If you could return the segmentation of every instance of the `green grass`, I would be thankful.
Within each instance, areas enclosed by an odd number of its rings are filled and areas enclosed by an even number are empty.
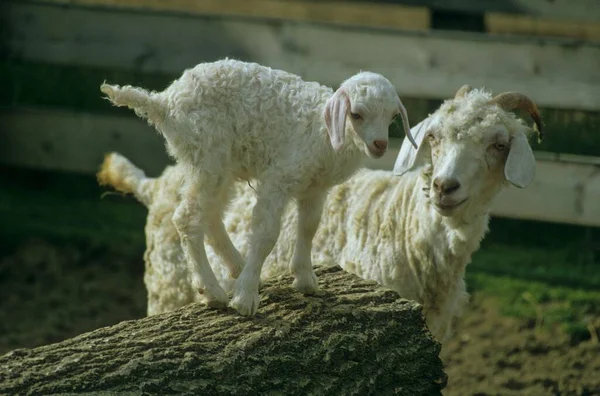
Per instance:
[[[486,297],[492,297],[496,302],[501,313],[507,315],[532,321],[543,330],[557,326],[568,333],[574,341],[590,338],[586,323],[588,319],[600,317],[600,278],[599,263],[593,259],[592,251],[578,248],[576,243],[542,248],[503,244],[486,245],[474,256],[473,263],[468,267],[466,279],[470,291]]]

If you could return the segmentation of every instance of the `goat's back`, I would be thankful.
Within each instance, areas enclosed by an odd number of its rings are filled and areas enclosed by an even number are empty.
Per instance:
[[[327,136],[322,118],[323,107],[333,90],[314,82],[306,82],[296,75],[256,64],[229,60],[224,60],[212,63],[204,63],[186,71],[160,95],[169,108],[165,123],[158,128],[166,137],[170,151],[177,160],[217,172],[226,164],[231,167],[236,176],[246,179],[257,176],[275,162],[281,169],[280,173],[293,174],[293,169],[285,170],[286,166],[293,167],[305,161],[304,156],[323,149]]]

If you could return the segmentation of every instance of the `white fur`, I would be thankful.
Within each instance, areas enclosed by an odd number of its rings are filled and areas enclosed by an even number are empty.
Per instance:
[[[388,171],[362,170],[347,181],[333,188],[325,201],[323,217],[313,242],[313,259],[323,265],[337,265],[366,279],[372,279],[423,305],[427,323],[433,334],[441,341],[449,336],[453,320],[460,316],[468,300],[464,279],[465,269],[488,229],[489,211],[492,201],[505,184],[504,169],[512,137],[530,130],[511,113],[489,104],[490,94],[476,89],[463,98],[448,100],[435,113],[413,128],[413,132],[424,145],[419,160],[420,165],[408,170],[400,177]],[[146,256],[146,285],[148,289],[148,315],[165,312],[194,301],[197,297],[184,279],[188,277],[175,229],[168,221],[180,198],[181,166],[167,168],[161,177],[154,179],[145,178],[130,185],[130,191],[139,194],[149,190],[162,195],[150,199],[146,236],[148,241]],[[237,195],[225,217],[225,225],[235,244],[244,255],[249,250],[247,236],[250,232],[251,208],[256,200],[251,187],[239,182],[235,187]],[[294,251],[297,216],[290,204],[284,214],[281,234],[274,249],[267,258],[261,275],[264,279],[285,273]],[[111,158],[124,158],[115,153],[107,158],[103,168],[111,171],[105,183],[120,186],[129,175],[140,173],[131,163],[128,172],[111,165]],[[432,181],[441,175],[459,179],[462,186],[447,198],[436,191]],[[219,263],[219,256],[207,245],[208,257],[222,286],[228,291],[234,286],[232,281]],[[454,210],[436,206],[441,200],[457,199],[469,198]],[[397,162],[404,163],[410,151],[405,147]],[[503,151],[494,146],[500,143],[508,144]],[[421,136],[418,132],[423,124],[428,126]],[[436,139],[426,138],[430,132]]]
[[[381,157],[387,146],[389,125],[397,114],[401,114],[407,127],[405,111],[392,84],[382,76],[374,73],[362,72],[345,81],[335,93],[329,88],[313,82],[305,82],[295,75],[255,64],[231,60],[202,64],[186,71],[163,92],[148,92],[138,88],[102,85],[102,89],[116,105],[128,106],[157,127],[166,139],[168,150],[182,167],[183,183],[182,197],[173,216],[191,272],[193,285],[210,305],[225,306],[229,301],[208,262],[204,245],[204,236],[219,255],[219,260],[236,280],[230,305],[243,315],[254,315],[259,303],[258,289],[262,265],[278,239],[282,214],[289,200],[294,199],[298,204],[298,223],[296,245],[291,270],[295,278],[294,285],[302,293],[314,293],[318,287],[311,261],[312,241],[321,217],[322,206],[328,189],[350,177],[360,166],[365,154],[375,158]],[[230,199],[234,183],[236,179],[252,180],[258,198],[253,205],[252,220],[248,223],[246,263],[229,238],[222,221],[222,215]]]

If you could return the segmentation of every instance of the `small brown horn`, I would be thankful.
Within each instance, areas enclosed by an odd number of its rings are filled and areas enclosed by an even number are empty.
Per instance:
[[[518,109],[527,111],[534,121],[537,128],[538,138],[538,142],[541,142],[544,136],[542,121],[540,113],[535,103],[527,96],[517,92],[506,92],[497,95],[489,101],[490,104],[496,104],[505,110],[510,111]]]
[[[464,97],[466,94],[472,90],[472,87],[467,84],[465,84],[457,91],[455,95],[455,99]]]

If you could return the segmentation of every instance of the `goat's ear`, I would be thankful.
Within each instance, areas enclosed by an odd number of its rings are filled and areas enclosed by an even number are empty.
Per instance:
[[[505,179],[515,186],[521,188],[525,188],[532,182],[535,175],[535,166],[536,168],[535,158],[532,150],[525,135],[521,130],[515,134],[512,140],[504,169]]]
[[[325,107],[324,116],[330,140],[334,150],[338,151],[343,147],[345,135],[346,119],[350,107],[350,103],[348,95],[344,89],[340,88],[328,99]]]
[[[412,128],[411,127],[411,132],[418,147],[416,150],[406,136],[404,139],[394,166],[393,174],[400,176],[412,169],[423,164],[429,149],[430,149],[428,144],[424,144],[424,139],[429,128],[432,122],[432,117],[428,117]]]

